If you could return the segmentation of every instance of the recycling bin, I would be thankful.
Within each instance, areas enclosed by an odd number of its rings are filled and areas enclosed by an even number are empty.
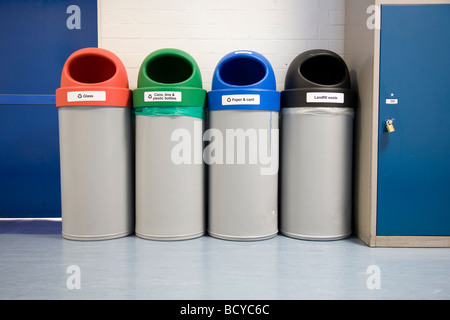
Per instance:
[[[281,159],[280,182],[280,230],[284,235],[295,238],[317,240],[335,240],[348,237],[351,233],[352,197],[352,156],[354,107],[355,103],[348,70],[342,58],[332,51],[324,50],[310,50],[299,55],[291,62],[286,74],[285,89],[281,94]]]
[[[241,50],[232,52],[223,57],[216,67],[212,81],[212,90],[208,93],[209,127],[205,135],[206,146],[204,154],[208,167],[209,180],[208,225],[208,232],[211,236],[222,239],[243,241],[268,239],[278,234],[278,203],[279,131],[280,92],[276,91],[276,84],[274,72],[268,60],[258,52]]]
[[[75,240],[97,240],[117,238],[134,233],[134,198],[133,189],[134,183],[132,137],[132,124],[131,91],[128,87],[127,73],[121,60],[112,52],[99,48],[84,48],[70,55],[63,68],[61,78],[61,87],[56,90],[56,105],[58,109],[59,126],[61,178],[62,226],[63,238]]]
[[[137,87],[133,92],[133,102],[136,124],[136,235],[142,238],[154,240],[179,240],[197,238],[205,233],[205,168],[202,155],[205,112],[206,90],[202,89],[202,80],[200,70],[192,56],[182,50],[167,48],[152,52],[143,61],[139,71]]]

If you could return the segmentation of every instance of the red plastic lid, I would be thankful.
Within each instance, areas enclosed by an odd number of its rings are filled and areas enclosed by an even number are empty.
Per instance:
[[[77,51],[70,55],[63,68],[61,78],[61,87],[56,90],[56,107],[85,105],[94,106],[107,106],[132,107],[131,95],[131,91],[128,86],[128,79],[126,70],[121,60],[114,54],[106,49],[98,48],[85,48]]]

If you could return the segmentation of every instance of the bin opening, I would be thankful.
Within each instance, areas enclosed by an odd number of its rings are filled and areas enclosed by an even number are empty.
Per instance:
[[[103,82],[108,80],[114,76],[116,72],[116,67],[113,61],[108,58],[103,56],[90,54],[82,55],[77,57],[70,63],[69,68],[69,73],[73,80],[83,83],[98,83]]]
[[[173,84],[182,82],[188,80],[192,76],[193,72],[193,67],[191,63],[186,59],[177,55],[163,55],[150,60],[147,65],[146,70],[147,76],[151,79],[156,82],[167,84]]]
[[[306,60],[301,64],[300,68],[300,72],[303,77],[307,80],[314,83],[321,85],[336,85],[340,83],[345,80],[346,76],[346,68],[342,61],[337,58],[333,56],[325,55],[318,55],[310,58]]]
[[[231,59],[225,62],[222,66],[220,70],[220,76],[223,81],[228,84],[233,85],[240,86],[244,86],[253,84],[257,83],[263,79],[266,75],[267,71],[265,65],[260,61],[250,57],[238,57],[240,58]]]

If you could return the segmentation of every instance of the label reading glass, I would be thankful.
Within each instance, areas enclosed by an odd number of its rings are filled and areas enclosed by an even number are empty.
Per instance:
[[[69,102],[90,101],[106,101],[106,91],[73,91],[71,92],[67,92],[67,101]]]

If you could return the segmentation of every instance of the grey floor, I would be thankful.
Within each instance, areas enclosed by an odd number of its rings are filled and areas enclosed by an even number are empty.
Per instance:
[[[57,227],[34,232],[32,227],[27,229],[3,228],[0,223],[0,299],[177,299],[200,300],[231,299],[247,300],[252,299],[288,300],[313,299],[422,299],[445,300],[450,299],[450,248],[369,248],[354,236],[343,240],[323,242],[297,240],[280,235],[268,240],[252,242],[238,242],[221,240],[206,236],[190,240],[165,242],[141,239],[134,235],[112,240],[82,242],[63,239]]]

